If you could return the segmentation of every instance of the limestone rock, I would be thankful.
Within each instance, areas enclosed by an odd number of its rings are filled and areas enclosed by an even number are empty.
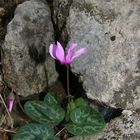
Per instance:
[[[140,116],[139,114],[135,112],[131,112],[130,110],[124,110],[122,114],[123,115],[113,120],[108,124],[107,125],[104,131],[96,136],[82,138],[78,137],[74,137],[69,139],[70,140],[139,140],[140,138]]]
[[[6,38],[5,36],[5,41],[3,47],[2,66],[4,74],[4,79],[12,89],[20,95],[25,96],[31,95],[32,94],[41,92],[47,85],[47,81],[49,84],[55,81],[57,77],[57,72],[56,74],[54,60],[51,59],[48,53],[48,48],[50,44],[53,40],[53,27],[51,21],[51,16],[50,10],[46,2],[42,0],[38,1],[39,0],[31,0],[25,2],[21,4],[16,8],[14,17],[10,23],[8,24]]]
[[[140,4],[140,0],[123,0],[119,1],[109,0],[74,0],[70,8],[69,15],[67,18],[66,26],[70,42],[75,42],[78,44],[78,48],[85,47],[88,49],[87,53],[77,59],[72,65],[72,71],[76,74],[80,74],[83,80],[83,85],[86,92],[89,98],[99,100],[100,102],[104,102],[110,106],[117,107],[125,109],[135,109],[140,108],[140,15],[140,9],[139,11]]]

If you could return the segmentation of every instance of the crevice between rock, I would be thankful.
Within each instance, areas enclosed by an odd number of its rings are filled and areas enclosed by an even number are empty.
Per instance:
[[[73,97],[74,95],[74,98],[82,97],[86,99],[88,104],[91,106],[94,106],[101,114],[104,118],[106,122],[109,122],[110,120],[115,118],[121,115],[123,110],[124,109],[118,108],[116,108],[110,107],[103,103],[96,101],[96,100],[94,101],[88,98],[87,97],[85,91],[83,87],[83,83],[79,82],[79,76],[74,74],[70,69],[70,92]],[[57,41],[61,42],[62,45],[66,47],[66,44],[67,46],[69,39],[68,41],[69,36],[66,27],[66,21],[69,14],[69,10],[71,5],[73,1],[71,0],[69,0],[69,5],[66,9],[68,14],[66,17],[62,11],[60,11],[59,7],[54,7],[54,1],[50,0],[45,0],[47,1],[49,6],[51,10],[51,18],[54,30],[54,40]],[[61,82],[66,94],[67,87],[66,80],[66,67],[62,65],[60,65],[60,63],[56,61],[56,71],[57,71],[59,75],[58,80],[59,81]],[[59,25],[61,21],[58,21],[61,19],[58,17],[60,13],[62,14],[61,16],[63,17],[62,24],[62,26]],[[60,6],[61,4],[59,3],[58,5]]]

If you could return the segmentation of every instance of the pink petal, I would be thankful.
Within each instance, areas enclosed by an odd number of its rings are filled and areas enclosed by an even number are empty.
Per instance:
[[[74,52],[74,51],[77,46],[77,44],[75,43],[71,43],[69,46],[67,53],[68,55],[71,51],[71,53]]]
[[[56,45],[55,44],[51,44],[49,48],[49,52],[51,56],[55,59],[57,59],[56,56],[55,52],[56,54]]]
[[[12,112],[13,107],[14,103],[14,98],[13,97],[9,97],[8,102],[8,111],[11,112]]]
[[[72,54],[70,53],[66,55],[66,64],[70,64],[72,61],[71,57],[72,59]]]
[[[57,60],[58,60],[62,63],[60,64],[65,64],[65,55],[64,50],[62,46],[59,42],[57,42],[55,55],[56,55]]]
[[[72,59],[72,61],[76,58],[85,53],[87,50],[86,48],[82,48],[80,49],[74,53],[74,54],[71,59]]]
[[[67,52],[66,59],[66,64],[68,64],[72,63],[72,59],[71,59],[75,49],[77,46],[77,44],[75,43],[71,43],[73,44],[70,44]]]

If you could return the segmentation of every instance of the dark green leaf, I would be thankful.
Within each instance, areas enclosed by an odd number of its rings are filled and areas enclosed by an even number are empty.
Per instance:
[[[29,101],[28,103],[27,101],[24,107],[27,114],[33,119],[37,121],[42,122],[49,123],[53,125],[57,125],[58,124],[64,119],[65,113],[64,109],[57,105],[48,106],[45,102],[37,101]]]
[[[72,134],[78,136],[87,136],[94,135],[102,131],[103,127],[103,125],[98,126],[94,126],[89,124],[85,125],[87,124],[81,125],[76,124],[72,123],[70,123],[66,125],[67,130]]]
[[[70,133],[75,134],[73,135],[84,136],[93,135],[101,131],[103,131],[101,130],[105,127],[105,123],[104,120],[100,114],[96,111],[88,107],[83,107],[85,106],[76,108],[73,110],[72,111],[70,115],[70,118],[72,122],[66,125],[66,127]]]
[[[13,139],[14,140],[48,140],[48,138],[51,140],[58,140],[53,138],[55,138],[54,136],[54,132],[51,126],[50,126],[46,124],[28,124],[24,126],[19,129]]]
[[[80,107],[76,108],[71,112],[70,117],[73,123],[82,124],[87,123],[87,119],[91,116],[90,113],[90,111],[88,107]]]

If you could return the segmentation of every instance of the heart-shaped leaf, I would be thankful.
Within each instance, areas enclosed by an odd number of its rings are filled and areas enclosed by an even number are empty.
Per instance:
[[[83,107],[85,106],[76,108],[71,112],[70,117],[70,118],[72,122],[70,122],[70,123],[66,125],[67,130],[71,133],[75,135],[82,136],[94,135],[99,132],[102,131],[102,130],[105,126],[105,122],[101,115],[96,111],[88,107]]]
[[[58,124],[64,119],[65,113],[64,109],[57,105],[53,105],[49,106],[44,102],[40,101],[29,101],[25,103],[24,107],[27,114],[33,119],[37,121],[42,122],[48,123],[53,125],[57,125]]]
[[[53,129],[50,125],[44,124],[28,124],[24,126],[19,129],[15,135],[13,139],[14,140],[50,140],[48,139],[53,140],[58,140],[60,139],[56,137],[55,138]]]

